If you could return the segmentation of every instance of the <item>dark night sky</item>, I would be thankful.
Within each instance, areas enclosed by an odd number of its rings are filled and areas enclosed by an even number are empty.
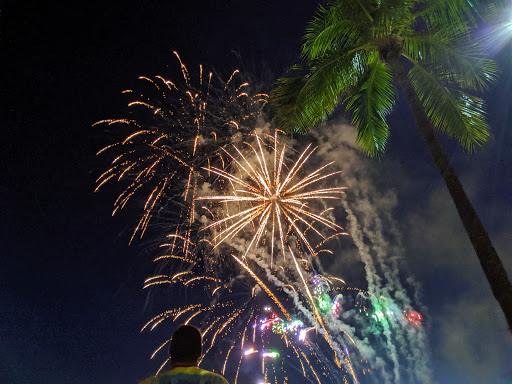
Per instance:
[[[304,26],[316,8],[315,2],[286,0],[226,1],[187,0],[176,5],[171,1],[125,1],[121,7],[108,2],[0,1],[0,133],[0,384],[44,383],[134,383],[155,370],[146,360],[156,341],[138,331],[149,316],[141,283],[153,270],[143,245],[127,247],[135,213],[129,212],[110,218],[114,194],[108,191],[93,195],[94,180],[106,165],[94,154],[111,140],[98,128],[91,128],[92,123],[121,113],[126,106],[121,91],[134,85],[139,75],[165,74],[171,77],[177,73],[172,51],[177,50],[185,62],[194,65],[202,63],[226,73],[241,65],[255,73],[269,70],[274,79],[297,59]],[[491,383],[510,383],[512,361],[502,354],[512,351],[512,341],[478,268],[468,266],[472,281],[452,279],[463,257],[443,265],[438,254],[430,269],[419,263],[416,272],[433,319],[430,330],[435,378],[441,382],[467,382],[466,364],[486,364],[486,359],[445,358],[459,341],[444,342],[451,322],[459,321],[460,311],[453,314],[445,303],[454,308],[466,300],[465,292],[481,291],[485,310],[491,308],[493,323],[485,322],[479,330],[469,326],[460,338],[466,340],[474,332],[484,332],[485,343],[494,343],[487,356],[505,358],[496,367]],[[469,157],[451,141],[445,140],[447,149],[510,273],[511,269],[512,187],[512,142],[510,106],[511,77],[506,73],[499,86],[491,92],[489,114],[494,137],[487,149]],[[403,197],[396,220],[412,220],[417,214],[432,231],[424,245],[414,241],[414,234],[406,232],[408,251],[420,256],[441,232],[434,210],[453,209],[438,175],[414,129],[407,111],[394,113],[391,120],[393,140],[387,154],[389,161],[376,165],[398,164],[409,181],[396,186],[398,193],[417,193]],[[439,254],[460,248],[467,251],[467,258],[476,259],[466,242],[460,247],[440,248]]]

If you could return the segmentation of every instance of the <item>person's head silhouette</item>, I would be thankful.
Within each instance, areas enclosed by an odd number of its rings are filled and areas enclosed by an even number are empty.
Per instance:
[[[190,325],[181,325],[174,333],[170,344],[169,351],[171,362],[171,369],[160,373],[156,376],[151,376],[139,384],[180,383],[193,383],[228,384],[225,378],[219,374],[202,369],[197,366],[202,355],[202,335],[199,329]]]
[[[197,365],[202,353],[202,336],[199,329],[190,325],[181,325],[174,333],[170,344],[169,353],[171,360],[171,366],[176,367],[197,366]]]

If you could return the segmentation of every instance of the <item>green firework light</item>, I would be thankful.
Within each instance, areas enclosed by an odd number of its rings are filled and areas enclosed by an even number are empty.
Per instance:
[[[331,305],[331,301],[329,296],[326,294],[322,294],[316,298],[318,310],[322,312],[326,312],[330,310]]]

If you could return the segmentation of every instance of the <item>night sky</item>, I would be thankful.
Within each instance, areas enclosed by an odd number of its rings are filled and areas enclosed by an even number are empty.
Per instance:
[[[108,383],[134,383],[153,373],[158,364],[147,359],[160,339],[138,331],[153,313],[141,283],[154,269],[145,242],[127,246],[137,213],[133,209],[111,218],[116,185],[94,195],[95,180],[107,166],[105,158],[96,158],[95,153],[113,140],[101,127],[91,127],[96,121],[121,115],[127,105],[120,91],[137,86],[137,76],[161,74],[170,78],[180,75],[172,51],[176,50],[190,67],[202,64],[228,75],[236,67],[253,74],[266,88],[298,59],[301,39],[306,24],[315,11],[316,2],[287,0],[213,1],[160,2],[155,0],[125,1],[121,7],[108,2],[0,1],[0,384],[45,383],[59,384]],[[391,143],[382,162],[359,158],[358,172],[367,172],[364,180],[381,193],[394,195],[394,203],[388,207],[404,238],[403,263],[421,286],[422,302],[428,307],[425,322],[430,345],[426,352],[437,383],[512,383],[512,339],[441,179],[430,158],[403,100],[399,100],[390,121]],[[512,140],[510,102],[512,83],[509,45],[497,58],[504,68],[499,84],[488,93],[489,117],[493,137],[483,150],[471,155],[464,153],[453,139],[441,139],[504,264],[512,277]],[[352,261],[338,263],[332,270],[347,278]],[[335,116],[327,131],[342,127],[351,130],[341,116]],[[349,180],[351,169],[341,164]],[[364,284],[353,277],[353,285]]]

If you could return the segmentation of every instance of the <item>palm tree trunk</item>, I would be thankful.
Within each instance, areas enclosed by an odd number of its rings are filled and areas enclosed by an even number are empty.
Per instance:
[[[510,330],[512,333],[512,286],[505,269],[484,227],[466,194],[439,140],[435,134],[434,128],[422,106],[421,102],[408,78],[398,55],[390,55],[385,59],[391,67],[395,77],[406,96],[410,108],[436,166],[444,179],[462,222],[469,237],[492,291],[506,318]]]

